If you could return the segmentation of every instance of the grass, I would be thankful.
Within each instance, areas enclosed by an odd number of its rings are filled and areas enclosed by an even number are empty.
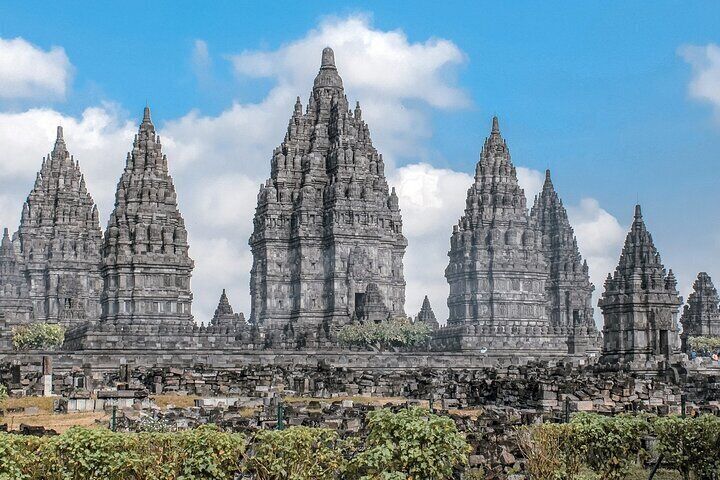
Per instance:
[[[194,407],[196,399],[200,399],[202,397],[191,395],[181,395],[166,394],[162,395],[151,395],[150,398],[158,407],[164,409],[171,405],[178,408],[185,408]]]
[[[23,424],[34,426],[42,426],[48,429],[52,429],[60,433],[65,431],[74,426],[81,426],[91,428],[109,424],[110,420],[110,415],[104,412],[83,412],[79,413],[58,414],[46,413],[40,413],[32,415],[21,413],[6,415],[0,419],[0,423],[6,423],[9,430],[17,430]]]

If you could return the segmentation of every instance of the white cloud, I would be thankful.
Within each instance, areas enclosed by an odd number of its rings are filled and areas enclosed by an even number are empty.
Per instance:
[[[691,64],[693,75],[688,88],[690,96],[696,99],[710,103],[715,109],[720,116],[720,46],[712,43],[702,46],[684,46],[679,49],[679,53],[687,63]]]
[[[0,98],[7,99],[17,99],[64,98],[70,83],[72,75],[72,66],[63,48],[53,46],[49,51],[45,51],[21,38],[9,39],[0,39]]]
[[[574,229],[581,253],[588,263],[591,281],[595,286],[593,301],[596,321],[600,326],[602,317],[596,301],[602,293],[605,280],[608,274],[614,271],[618,261],[626,233],[626,229],[622,227],[616,218],[600,206],[597,200],[590,198],[583,198],[578,205],[567,206],[569,220]]]
[[[516,166],[516,171],[519,185],[524,191],[527,201],[528,209],[532,206],[535,196],[541,192],[545,177],[543,173],[537,170],[532,169],[520,166]]]
[[[444,271],[448,262],[447,253],[449,249],[452,227],[464,212],[466,192],[473,182],[473,177],[468,174],[447,169],[439,169],[424,163],[407,165],[398,169],[389,176],[389,183],[396,187],[403,218],[403,231],[409,243],[404,260],[404,272],[407,283],[406,300],[406,314],[414,316],[419,311],[424,295],[428,295],[437,318],[440,322],[444,322],[448,316],[447,301],[449,288],[444,276]]]

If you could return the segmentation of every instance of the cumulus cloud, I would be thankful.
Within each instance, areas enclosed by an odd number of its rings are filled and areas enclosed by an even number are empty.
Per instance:
[[[0,38],[0,99],[27,99],[64,98],[70,83],[72,75],[72,66],[63,48],[53,47],[46,51],[32,44],[21,38],[9,39]]]
[[[690,45],[684,46],[679,49],[679,53],[686,62],[691,65],[693,74],[688,88],[690,96],[698,100],[710,103],[715,109],[716,113],[720,116],[720,46],[713,43],[702,46],[696,46]]]
[[[591,280],[595,287],[593,299],[596,322],[601,325],[601,315],[596,301],[602,293],[605,279],[608,273],[613,272],[618,261],[626,233],[626,228],[622,227],[615,217],[600,206],[597,200],[590,198],[583,198],[578,205],[567,206],[569,220],[574,229],[580,250],[588,263]]]

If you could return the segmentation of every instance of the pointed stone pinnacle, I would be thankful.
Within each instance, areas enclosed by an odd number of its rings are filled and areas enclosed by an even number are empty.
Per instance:
[[[329,68],[336,69],[334,53],[333,48],[327,47],[322,50],[321,68]]]
[[[57,133],[56,140],[63,140],[63,127],[61,126],[57,126]]]
[[[642,219],[642,216],[641,207],[638,203],[635,207],[635,209],[634,218],[637,220]]]
[[[500,133],[499,126],[498,116],[493,116],[492,123],[492,128],[491,133],[495,134],[499,134]]]
[[[152,123],[150,110],[149,106],[146,105],[144,109],[143,118],[143,119],[142,123],[144,124],[148,123]]]

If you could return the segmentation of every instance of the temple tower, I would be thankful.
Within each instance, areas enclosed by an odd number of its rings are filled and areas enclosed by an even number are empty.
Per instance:
[[[501,327],[539,327],[548,325],[546,294],[546,284],[548,280],[548,268],[542,249],[542,235],[529,215],[523,190],[519,187],[515,168],[512,163],[507,145],[500,133],[497,117],[493,117],[491,135],[485,141],[475,173],[475,183],[468,189],[465,212],[453,229],[449,264],[444,273],[451,288],[448,299],[449,315],[448,325],[474,324]]]
[[[439,324],[433,311],[427,294],[424,298],[420,311],[416,317],[415,321],[427,324],[434,330],[439,329]]]
[[[680,321],[683,327],[683,331],[681,337],[683,351],[689,351],[688,340],[691,337],[702,336],[720,336],[720,308],[719,310],[720,299],[717,291],[713,284],[711,277],[705,272],[700,272],[697,277],[693,285],[693,290],[689,296],[682,315]]]
[[[243,313],[234,313],[232,306],[231,306],[225,290],[223,289],[218,305],[214,313],[211,323],[212,326],[237,327],[245,327],[246,325]]]
[[[251,322],[264,326],[272,343],[302,346],[333,339],[335,330],[358,316],[355,308],[364,305],[368,287],[375,296],[375,286],[390,315],[404,314],[405,286],[402,261],[407,242],[403,234],[397,195],[389,189],[385,176],[382,156],[374,148],[359,105],[350,110],[335,63],[332,49],[324,48],[321,65],[305,112],[298,97],[283,143],[273,151],[270,177],[260,189],[252,234],[249,241],[253,254],[253,266],[251,272]]]
[[[8,229],[5,227],[0,248],[0,311],[4,316],[5,321],[10,325],[28,323],[33,319],[33,314],[32,302],[29,295],[28,285],[21,269],[21,259],[14,244],[10,239]]]
[[[192,298],[190,279],[194,264],[188,253],[187,233],[183,219],[178,209],[177,196],[173,182],[168,170],[168,163],[150,116],[150,109],[146,107],[141,125],[134,140],[132,152],[128,153],[125,168],[118,183],[114,209],[109,220],[102,248],[102,275],[104,283],[102,298],[102,321],[125,324],[194,326],[191,310]]]
[[[86,320],[98,320],[100,312],[99,298],[102,286],[100,275],[100,251],[101,235],[97,208],[88,191],[78,163],[69,153],[64,140],[62,127],[58,127],[56,141],[52,152],[44,159],[33,188],[23,206],[21,221],[17,236],[23,264],[22,269],[28,284],[35,320],[64,324],[70,326]]]
[[[554,188],[549,171],[547,169],[542,192],[536,198],[530,216],[538,226],[542,234],[542,249],[548,262],[549,270],[549,278],[547,283],[548,315],[551,325],[568,326],[566,327],[584,326],[593,332],[597,331],[593,318],[592,295],[594,287],[590,282],[587,262],[582,260],[573,229],[569,222],[566,209]]]
[[[628,234],[615,272],[606,279],[604,292],[599,302],[604,318],[602,362],[628,364],[633,369],[653,369],[655,363],[671,360],[680,347],[677,326],[677,314],[681,301],[676,288],[677,283],[672,270],[667,273],[642,217],[641,209],[638,204],[635,208],[634,221]]]

